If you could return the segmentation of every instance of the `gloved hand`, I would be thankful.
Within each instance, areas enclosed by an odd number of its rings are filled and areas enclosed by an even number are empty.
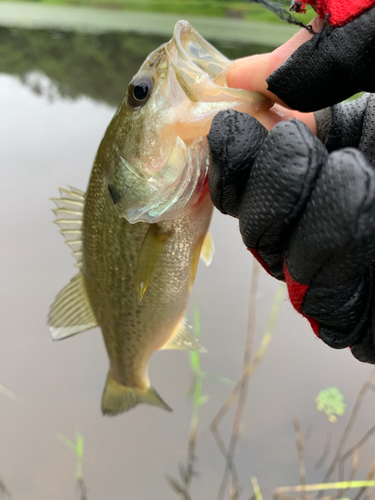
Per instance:
[[[355,358],[375,364],[374,279],[375,232],[375,96],[368,94],[356,101],[337,105],[316,114],[319,139],[302,123],[296,120],[279,123],[269,132],[253,117],[232,111],[221,112],[215,117],[209,136],[211,155],[209,183],[212,200],[219,210],[237,217],[245,244],[272,275],[287,282],[290,298],[295,308],[308,318],[316,334],[332,348],[350,347]],[[375,30],[366,22],[375,18],[374,7],[344,26],[335,27],[324,35],[316,35],[298,49],[281,68],[275,71],[268,80],[270,89],[290,105],[300,110],[317,109],[336,102],[362,88],[375,91]],[[360,74],[352,67],[357,63],[349,56],[354,52],[360,56],[362,68],[366,57],[372,68]],[[352,33],[353,52],[338,50],[348,37]],[[336,70],[341,74],[341,81],[336,78]]]
[[[334,104],[343,100],[360,91],[368,91],[373,92],[375,88],[375,8],[373,7],[343,26],[335,26],[331,24],[326,24],[319,33],[300,46],[282,66],[275,71],[267,78],[268,90],[274,94],[292,108],[301,111],[314,111]],[[331,2],[320,1],[321,4],[327,3],[336,4],[343,10],[347,9],[351,13],[362,4],[370,6],[375,4],[375,0],[357,0],[351,1],[331,0]],[[344,22],[345,18],[338,17],[337,23]]]

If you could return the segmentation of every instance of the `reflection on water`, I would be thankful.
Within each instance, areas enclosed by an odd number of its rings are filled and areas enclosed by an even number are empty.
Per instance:
[[[147,53],[161,43],[158,38],[112,35],[96,37],[35,31],[1,30],[0,81],[0,216],[1,238],[0,254],[2,347],[0,351],[0,383],[17,397],[11,398],[0,391],[0,477],[16,500],[65,500],[74,496],[75,454],[57,438],[60,433],[75,442],[77,432],[84,436],[83,472],[89,500],[164,500],[178,498],[165,481],[165,474],[178,476],[177,465],[185,459],[192,404],[184,396],[190,384],[190,367],[187,353],[169,351],[157,353],[152,360],[150,371],[153,382],[174,409],[172,415],[146,405],[113,419],[102,417],[99,403],[108,368],[108,362],[100,331],[96,329],[61,342],[52,343],[46,324],[47,311],[55,295],[75,273],[71,255],[52,221],[50,197],[57,196],[56,186],[72,185],[84,190],[99,141],[130,79]],[[285,300],[268,353],[251,379],[237,461],[239,475],[249,498],[252,492],[250,477],[257,476],[265,498],[269,498],[272,487],[299,483],[299,470],[291,418],[298,416],[306,435],[307,482],[320,481],[323,474],[313,466],[321,455],[328,432],[333,431],[335,444],[348,419],[348,413],[334,425],[316,410],[314,399],[320,390],[327,387],[339,387],[350,410],[370,367],[355,362],[349,351],[332,351],[314,337],[305,320],[299,317]],[[247,320],[251,259],[240,240],[236,220],[215,213],[212,228],[217,250],[211,268],[200,267],[190,303],[189,317],[194,304],[199,304],[202,324],[202,341],[209,352],[200,358],[203,371],[237,380],[241,372]],[[201,408],[196,469],[200,474],[193,479],[192,500],[204,500],[216,498],[224,466],[223,460],[209,431],[209,424],[231,389],[212,378],[205,378],[202,394],[210,394],[210,401]],[[259,309],[256,325],[256,346],[264,331],[277,283],[262,272],[260,280]],[[371,394],[362,407],[356,427],[346,447],[353,446],[374,422],[374,402]],[[373,459],[373,443],[371,439],[360,454],[358,478],[365,478]],[[231,422],[227,417],[220,428],[226,439],[231,432]],[[242,55],[250,49],[240,47],[237,54]]]
[[[113,33],[97,35],[51,31],[0,28],[0,73],[16,75],[35,92],[52,98],[58,95],[75,99],[81,96],[87,96],[97,101],[102,101],[117,107],[122,100],[128,83],[148,54],[169,39],[158,36],[146,36],[134,33]],[[265,46],[243,46],[215,43],[215,46],[229,57],[233,59],[253,53],[266,51]],[[47,84],[43,76],[47,76],[49,80]]]

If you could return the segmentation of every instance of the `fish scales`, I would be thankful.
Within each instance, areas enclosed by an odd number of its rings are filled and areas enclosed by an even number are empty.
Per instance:
[[[207,265],[211,261],[213,250],[212,238],[207,233],[213,210],[208,188],[208,154],[207,135],[213,118],[219,110],[234,109],[254,114],[269,107],[269,101],[259,94],[227,87],[226,74],[230,61],[207,42],[185,21],[179,21],[175,26],[173,38],[150,54],[128,86],[127,95],[112,120],[99,147],[86,194],[76,188],[60,189],[61,199],[56,199],[55,220],[73,251],[79,272],[58,295],[50,310],[48,322],[53,337],[56,341],[100,325],[111,364],[102,398],[102,413],[115,415],[126,411],[142,402],[171,410],[149,383],[148,362],[153,352],[159,349],[190,349],[202,351],[202,347],[189,329],[183,316],[186,309],[200,254]]]
[[[189,279],[194,250],[207,232],[212,212],[212,206],[208,197],[201,202],[206,206],[199,213],[199,219],[195,220],[194,231],[191,230],[192,212],[196,212],[197,207],[193,207],[176,219],[159,223],[164,230],[171,234],[143,300],[140,305],[135,291],[137,287],[137,261],[140,248],[150,225],[146,223],[130,224],[124,219],[117,216],[107,188],[105,173],[98,162],[91,177],[86,200],[83,225],[84,273],[88,293],[95,316],[101,326],[111,364],[110,372],[113,378],[124,385],[142,386],[143,371],[150,355],[150,344],[154,346],[154,350],[162,346],[168,339],[168,335],[179,322],[186,307],[189,294]]]

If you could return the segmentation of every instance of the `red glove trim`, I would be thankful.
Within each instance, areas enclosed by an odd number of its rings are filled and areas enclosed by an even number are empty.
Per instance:
[[[258,261],[265,271],[269,274],[271,274],[266,263],[264,261],[257,250],[249,248],[248,249],[252,254],[257,261]]]
[[[305,295],[310,285],[304,285],[299,283],[292,278],[284,261],[284,272],[290,300],[295,309],[310,322],[310,324],[315,334],[319,337],[319,331],[320,325],[318,321],[305,315],[302,311],[302,306]]]
[[[367,10],[375,5],[375,0],[304,0],[309,4],[315,8],[320,18],[324,19],[328,15],[330,14],[329,23],[336,27],[344,25],[351,21]]]

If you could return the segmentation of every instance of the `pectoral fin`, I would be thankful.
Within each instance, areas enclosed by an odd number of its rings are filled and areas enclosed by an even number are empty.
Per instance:
[[[167,349],[192,350],[203,353],[207,351],[200,343],[193,333],[185,318],[182,319],[176,330],[172,337],[163,345],[162,350]]]
[[[58,340],[77,334],[81,332],[98,326],[96,319],[90,305],[86,290],[82,272],[79,272],[70,282],[58,295],[50,310],[48,318],[48,323],[53,339]]]
[[[200,257],[208,267],[211,264],[213,256],[215,252],[214,240],[210,232],[208,231],[203,242],[202,248],[201,250]]]
[[[140,303],[149,284],[163,250],[166,242],[169,236],[167,232],[162,232],[157,224],[151,224],[149,229],[142,244],[138,258],[137,267],[137,281],[138,301]]]
[[[102,398],[102,410],[103,414],[113,416],[127,411],[134,407],[138,404],[143,403],[160,407],[168,411],[173,411],[162,399],[153,387],[149,387],[143,390],[138,388],[125,386],[112,379],[110,375],[108,375],[106,386]]]

